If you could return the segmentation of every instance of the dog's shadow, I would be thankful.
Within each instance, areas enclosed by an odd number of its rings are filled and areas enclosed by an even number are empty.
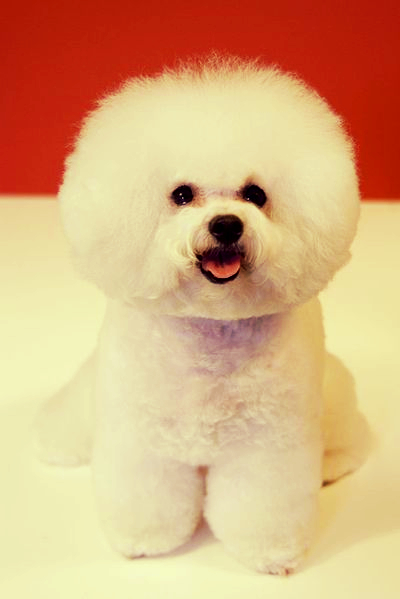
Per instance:
[[[201,549],[211,545],[217,545],[219,542],[214,536],[207,523],[203,517],[198,525],[196,530],[194,534],[190,540],[186,544],[182,546],[170,553],[170,556],[179,556],[194,552]]]

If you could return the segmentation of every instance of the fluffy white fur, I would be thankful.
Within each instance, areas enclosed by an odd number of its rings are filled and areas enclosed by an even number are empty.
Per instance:
[[[204,512],[212,531],[239,560],[260,571],[282,574],[295,570],[311,542],[321,481],[331,481],[359,466],[364,456],[365,423],[356,409],[351,377],[339,361],[325,353],[321,310],[316,296],[348,258],[359,214],[359,194],[351,143],[340,121],[323,99],[298,80],[277,70],[233,59],[213,59],[152,78],[132,79],[118,92],[104,99],[86,121],[67,166],[60,197],[65,226],[79,270],[111,298],[96,352],[71,383],[56,396],[39,416],[40,453],[47,462],[76,465],[92,459],[96,494],[104,527],[113,546],[126,556],[155,555],[175,549],[190,538]],[[201,257],[218,244],[208,228],[214,216],[238,216],[244,227],[240,240],[241,266],[237,278],[223,284],[212,282],[200,271]],[[262,208],[242,198],[245,185],[258,185],[268,197]],[[170,194],[181,185],[190,185],[195,195],[190,203],[176,206]]]

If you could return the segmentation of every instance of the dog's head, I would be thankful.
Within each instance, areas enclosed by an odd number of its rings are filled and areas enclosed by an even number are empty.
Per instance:
[[[119,92],[106,98],[85,122],[74,152],[69,158],[60,196],[66,229],[81,271],[111,296],[129,303],[141,303],[153,310],[176,315],[193,315],[222,319],[243,318],[282,311],[303,302],[319,292],[349,257],[349,248],[355,232],[359,209],[358,187],[351,142],[343,130],[340,120],[319,96],[296,79],[275,69],[264,69],[252,63],[229,60],[165,73],[155,78],[131,80]]]

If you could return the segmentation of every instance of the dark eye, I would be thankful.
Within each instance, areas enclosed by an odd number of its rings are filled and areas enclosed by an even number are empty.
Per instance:
[[[181,206],[189,203],[193,200],[194,196],[194,191],[190,185],[181,185],[174,190],[171,195],[172,200],[174,201],[176,205]]]
[[[253,184],[243,187],[241,194],[244,199],[260,207],[264,206],[267,200],[267,197],[263,189],[258,186]]]

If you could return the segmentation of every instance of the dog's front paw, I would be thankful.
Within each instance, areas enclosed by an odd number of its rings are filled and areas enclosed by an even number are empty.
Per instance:
[[[109,446],[106,453],[96,452],[93,465],[94,479],[100,518],[111,546],[118,552],[128,558],[159,555],[167,553],[181,546],[191,538],[201,518],[204,493],[204,479],[196,468],[145,452],[140,455],[140,447],[136,446],[137,455],[133,449],[121,455],[116,454],[117,460],[111,460],[112,455]]]
[[[247,567],[260,572],[281,575],[291,574],[300,566],[311,543],[317,519],[318,497],[320,486],[320,459],[307,451],[302,455],[298,449],[288,454],[291,458],[284,462],[282,458],[276,460],[276,469],[264,452],[251,448],[246,454],[243,447],[235,456],[235,460],[222,461],[209,470],[207,481],[207,499],[205,509],[205,515],[212,530],[228,551]],[[298,471],[302,472],[302,477],[298,476]]]
[[[280,547],[268,546],[267,542],[259,539],[247,540],[238,539],[237,541],[231,541],[225,545],[228,552],[232,554],[237,560],[250,569],[267,574],[285,576],[293,574],[301,565],[306,555],[307,547],[302,547],[296,546],[292,543],[283,543]]]
[[[150,526],[146,529],[142,528],[128,533],[109,529],[105,531],[109,542],[112,548],[120,554],[129,559],[156,556],[166,554],[180,547],[189,541],[196,527],[197,523],[193,522],[191,527],[185,526],[180,527],[164,526]]]

